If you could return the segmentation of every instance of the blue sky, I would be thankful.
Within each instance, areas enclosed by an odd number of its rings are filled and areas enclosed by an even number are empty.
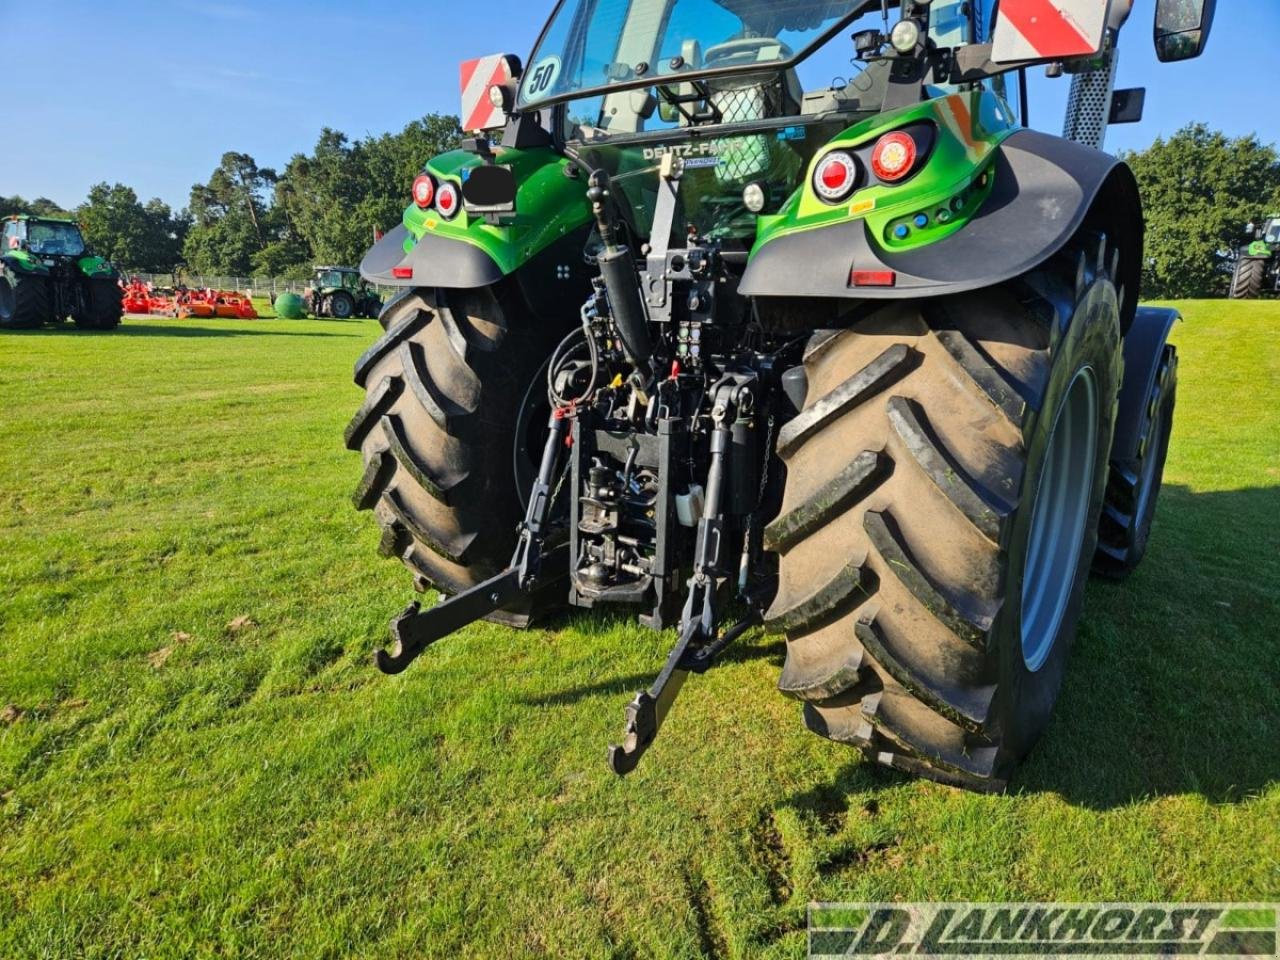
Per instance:
[[[92,183],[103,180],[131,184],[144,199],[157,196],[176,206],[185,205],[191,184],[206,178],[226,149],[249,152],[263,165],[282,167],[293,153],[310,148],[323,125],[357,136],[400,129],[406,122],[431,111],[457,112],[458,62],[474,56],[505,51],[527,56],[552,0],[338,2],[305,0],[119,0],[106,4],[84,0],[0,0],[0,49],[5,75],[0,121],[5,148],[0,164],[0,195],[47,196],[68,207],[80,203]],[[1108,149],[1139,148],[1193,120],[1204,120],[1234,136],[1256,131],[1265,142],[1280,142],[1280,116],[1272,80],[1280,31],[1280,2],[1223,0],[1206,56],[1183,64],[1159,65],[1152,51],[1150,35],[1155,0],[1139,0],[1122,42],[1121,86],[1148,86],[1146,118],[1141,124],[1112,128]],[[1070,81],[1037,78],[1032,83],[1032,126],[1058,133]],[[1243,8],[1249,18],[1232,20]]]

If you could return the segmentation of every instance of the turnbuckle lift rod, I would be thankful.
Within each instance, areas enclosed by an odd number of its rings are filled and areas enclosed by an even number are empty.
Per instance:
[[[747,388],[735,380],[717,385],[713,398],[710,464],[707,477],[705,506],[698,526],[693,573],[683,613],[679,638],[657,678],[647,690],[639,692],[625,710],[622,744],[609,746],[608,761],[613,772],[621,776],[633,771],[654,740],[689,674],[705,672],[725,648],[759,621],[755,612],[718,637],[718,617],[715,600],[725,527],[722,503],[725,481],[725,464],[732,437],[732,423],[742,409],[743,397],[749,403],[752,396]]]
[[[499,574],[424,611],[416,600],[391,623],[392,649],[375,651],[375,664],[381,672],[392,675],[401,673],[434,642],[477,620],[496,612],[536,585],[540,572],[548,520],[554,497],[555,474],[564,450],[570,418],[565,409],[556,409],[553,413],[537,479],[534,484],[525,518],[519,528],[519,538],[510,566]]]

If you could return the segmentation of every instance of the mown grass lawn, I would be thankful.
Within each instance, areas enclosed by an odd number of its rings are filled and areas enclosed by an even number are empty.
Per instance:
[[[798,706],[774,692],[782,642],[757,632],[719,669],[690,683],[660,741],[631,779],[615,780],[602,761],[629,697],[655,673],[668,642],[620,616],[574,615],[526,635],[480,624],[440,645],[402,678],[383,679],[368,658],[411,593],[399,565],[376,557],[377,526],[347,501],[361,469],[340,435],[359,399],[349,369],[377,331],[376,323],[134,320],[111,336],[54,331],[0,337],[0,957],[793,957],[803,955],[805,905],[813,899],[1280,899],[1280,304],[1186,303],[1177,430],[1148,561],[1125,585],[1092,584],[1071,672],[1052,727],[1006,797],[974,796],[884,771],[802,730]]]

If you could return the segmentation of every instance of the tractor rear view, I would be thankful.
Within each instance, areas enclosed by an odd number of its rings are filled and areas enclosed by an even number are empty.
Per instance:
[[[118,326],[123,314],[123,294],[117,271],[110,263],[89,250],[75,221],[19,215],[4,220],[0,243],[0,328],[31,328],[61,322],[70,316],[79,328],[93,330],[111,330]]]
[[[428,610],[415,603],[396,619],[378,667],[397,674],[440,638],[483,616],[519,626],[556,607],[630,606],[653,629],[676,628],[672,648],[651,685],[632,700],[608,763],[623,775],[650,749],[680,690],[757,623],[787,636],[779,689],[801,703],[808,728],[893,767],[976,790],[999,790],[1043,731],[1062,682],[1090,569],[1123,577],[1142,559],[1154,512],[1175,406],[1177,356],[1166,340],[1176,313],[1137,307],[1144,224],[1135,179],[1124,164],[1097,149],[1111,112],[1115,40],[1130,4],[1083,0],[904,3],[895,24],[882,0],[640,0],[629,5],[564,0],[543,32],[526,71],[515,56],[490,57],[463,65],[467,129],[503,128],[496,144],[483,132],[423,166],[402,224],[371,250],[361,268],[367,280],[400,288],[380,317],[387,332],[355,366],[366,397],[345,435],[365,464],[354,502],[378,517],[384,553],[402,559],[420,587],[446,596]],[[1025,129],[1008,80],[1035,65],[1065,63],[1079,82],[1073,141]],[[1212,3],[1161,0],[1156,45],[1163,60],[1196,57],[1207,39]],[[797,68],[823,51],[857,64],[854,80],[806,90]]]
[[[1231,299],[1258,299],[1265,292],[1280,292],[1280,214],[1269,215],[1261,229],[1251,223],[1246,228],[1252,239],[1249,245],[1240,251],[1235,265],[1230,291]]]
[[[373,318],[381,312],[382,302],[375,290],[361,278],[357,269],[343,267],[317,267],[308,298],[309,313],[316,317],[330,317],[338,319]]]

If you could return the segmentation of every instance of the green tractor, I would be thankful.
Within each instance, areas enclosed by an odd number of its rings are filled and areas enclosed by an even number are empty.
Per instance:
[[[110,331],[118,326],[123,315],[122,296],[118,271],[106,260],[91,253],[77,223],[70,220],[16,214],[4,220],[0,244],[0,328],[32,328],[73,318],[77,328]]]
[[[1231,299],[1258,299],[1265,291],[1280,292],[1280,214],[1268,216],[1263,226],[1259,229],[1252,222],[1246,226],[1246,233],[1253,238],[1249,245],[1240,251],[1235,265],[1230,291]]]
[[[373,318],[378,316],[382,307],[381,299],[371,285],[362,279],[358,270],[346,267],[322,267],[316,268],[312,285],[307,295],[307,303],[310,314],[315,317],[330,317],[338,319]]]
[[[510,55],[463,65],[465,130],[487,130],[490,107],[506,121],[496,142],[482,132],[424,165],[401,225],[372,248],[361,266],[367,280],[400,288],[380,316],[386,333],[355,365],[366,399],[345,433],[365,465],[354,500],[381,523],[383,553],[403,560],[419,587],[445,596],[428,609],[415,602],[396,618],[378,668],[397,674],[437,640],[482,617],[516,625],[563,606],[630,608],[652,629],[675,628],[673,644],[653,683],[628,705],[609,766],[624,775],[652,745],[680,690],[756,623],[787,637],[779,690],[799,702],[809,729],[898,769],[977,790],[1000,790],[1044,729],[1062,682],[1090,570],[1121,578],[1146,550],[1172,424],[1178,358],[1167,340],[1175,312],[1138,307],[1144,224],[1137,185],[1127,165],[1097,149],[1107,122],[1130,118],[1136,97],[1113,90],[1115,37],[1130,9],[1127,0],[904,1],[893,24],[885,0],[561,0],[525,68]],[[1073,75],[1072,140],[1026,129],[1025,69],[1062,63]],[[1197,56],[1207,37],[1213,3],[1160,0],[1155,38],[1162,60]],[[800,73],[831,77],[826,58],[856,64],[852,80],[806,87]],[[1054,28],[1035,8],[1062,12]]]

